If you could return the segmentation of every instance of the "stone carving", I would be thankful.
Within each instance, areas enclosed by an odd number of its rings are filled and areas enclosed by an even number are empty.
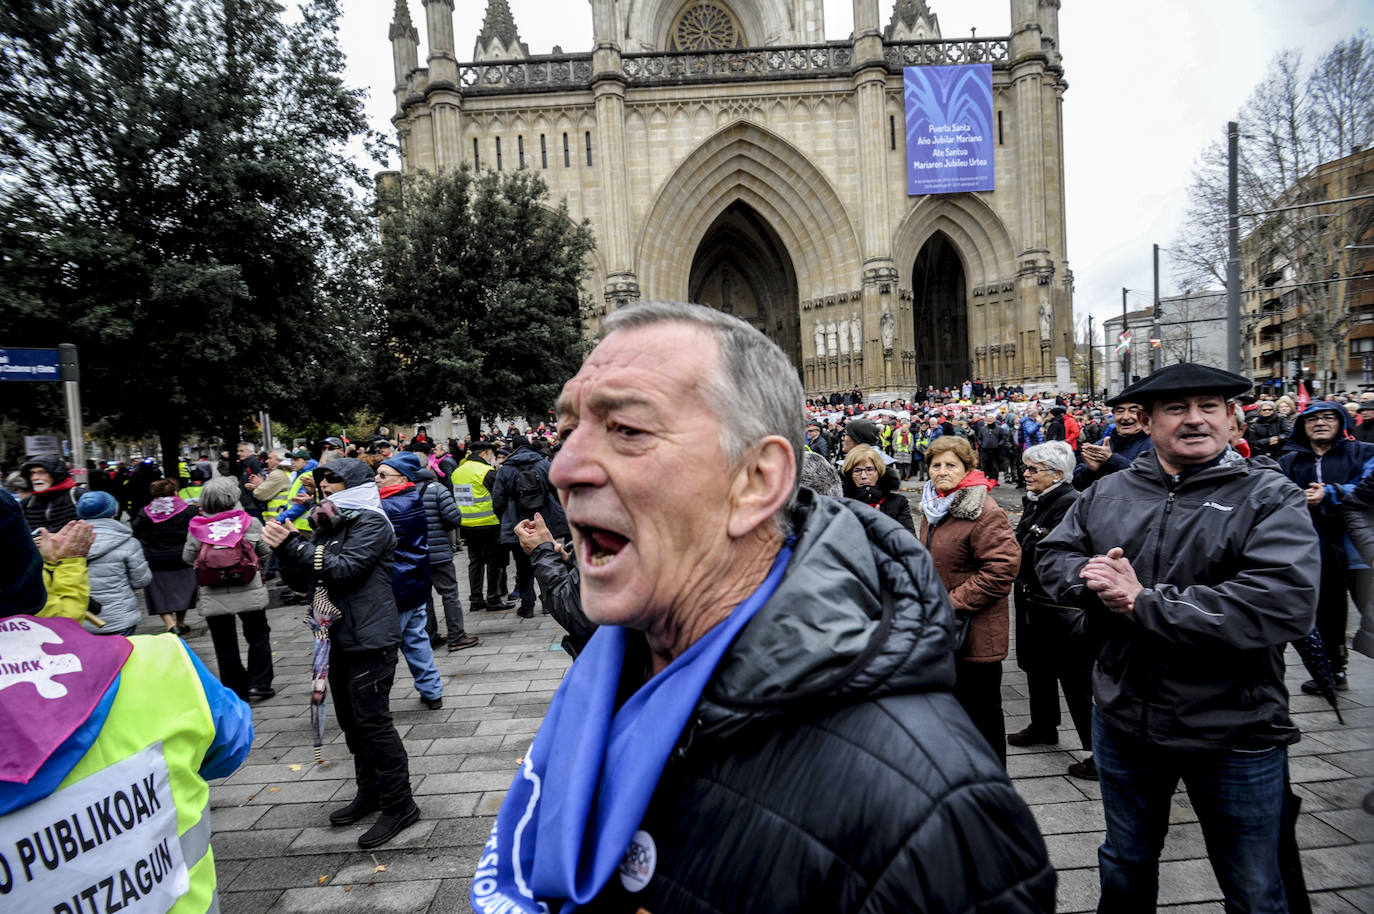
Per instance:
[[[851,312],[851,317],[850,322],[855,351],[859,353],[862,349],[862,324],[860,319],[855,312]]]
[[[880,321],[880,331],[884,352],[892,350],[895,334],[895,319],[893,313],[889,310],[885,310],[882,314]]]
[[[1052,310],[1046,302],[1039,305],[1039,327],[1041,339],[1045,341],[1051,340],[1053,336],[1054,323]]]
[[[839,353],[846,354],[850,351],[850,330],[848,322],[840,320],[838,327]]]
[[[821,322],[816,322],[814,330],[815,353],[818,358],[822,358],[826,355],[825,328]]]
[[[828,346],[828,352],[831,357],[835,357],[838,353],[838,333],[836,324],[832,322],[827,325],[826,330]]]

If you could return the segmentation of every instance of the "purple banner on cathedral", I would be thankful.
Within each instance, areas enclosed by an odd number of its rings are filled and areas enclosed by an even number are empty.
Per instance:
[[[909,67],[904,69],[904,85],[908,187],[909,195],[950,193],[995,190],[991,66],[987,64],[970,65]]]

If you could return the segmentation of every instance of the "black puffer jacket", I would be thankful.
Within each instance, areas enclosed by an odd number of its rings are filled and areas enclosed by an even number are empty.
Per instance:
[[[87,490],[82,485],[55,490],[49,489],[26,496],[21,502],[24,517],[32,531],[37,532],[41,527],[53,532],[57,532],[69,522],[77,519],[76,504],[80,497]],[[30,468],[41,467],[52,477],[52,484],[56,486],[70,479],[70,471],[65,462],[54,455],[42,455],[25,462],[21,467],[21,473],[27,480]]]
[[[1053,911],[1056,879],[1035,821],[991,752],[953,698],[952,611],[929,556],[912,535],[887,517],[853,501],[816,497],[804,489],[795,521],[800,536],[785,578],[721,661],[660,780],[642,826],[657,844],[656,868],[645,888],[631,895],[615,877],[586,910],[664,914],[736,911],[803,912]]]
[[[1140,455],[1128,470],[1106,476],[1080,495],[1059,526],[1042,541],[1036,570],[1042,587],[1055,599],[1088,609],[1090,635],[1099,646],[1092,684],[1096,708],[1110,726],[1156,745],[1181,749],[1259,749],[1296,742],[1300,735],[1289,714],[1283,655],[1285,643],[1305,637],[1314,623],[1320,565],[1317,538],[1308,517],[1303,493],[1265,457],[1247,461],[1228,449],[1220,464],[1195,471],[1179,480],[1166,477],[1153,450]],[[1089,558],[1121,546],[1145,589],[1136,598],[1132,619],[1108,610],[1078,575]]]
[[[390,522],[384,514],[371,510],[341,509],[332,517],[319,517],[312,541],[293,533],[275,551],[280,562],[289,570],[301,571],[313,580],[316,549],[323,546],[321,578],[333,603],[343,614],[331,627],[331,641],[337,649],[348,651],[373,650],[399,646],[402,637],[392,585],[392,577],[396,539]],[[341,477],[350,488],[372,482],[373,471],[359,459],[343,458],[331,462],[327,468]]]
[[[1367,564],[1374,565],[1374,473],[1364,478],[1341,503],[1341,513],[1346,525],[1347,533],[1358,553]]]
[[[1082,636],[1085,632],[1085,612],[1081,607],[1058,604],[1046,593],[1037,576],[1036,567],[1040,542],[1056,528],[1077,498],[1078,493],[1067,480],[1045,492],[1035,502],[1026,497],[1023,503],[1023,514],[1015,532],[1021,551],[1021,561],[1014,590],[1015,622],[1018,667],[1029,671],[1052,661],[1067,637]]]

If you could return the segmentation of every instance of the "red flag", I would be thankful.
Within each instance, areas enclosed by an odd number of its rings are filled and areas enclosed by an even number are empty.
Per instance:
[[[1311,400],[1310,396],[1303,382],[1299,380],[1298,387],[1298,391],[1296,401],[1298,412],[1300,413],[1307,408]]]

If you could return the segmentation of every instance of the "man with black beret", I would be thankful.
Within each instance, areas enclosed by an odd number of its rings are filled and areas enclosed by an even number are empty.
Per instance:
[[[1170,800],[1180,779],[1188,789],[1228,911],[1288,911],[1278,852],[1286,814],[1287,746],[1299,740],[1284,684],[1284,647],[1312,630],[1320,569],[1318,546],[1302,492],[1267,461],[1249,462],[1228,446],[1231,398],[1251,388],[1240,375],[1186,362],[1165,367],[1123,391],[1118,400],[1140,404],[1152,445],[1126,469],[1103,477],[1082,493],[1059,526],[1041,542],[1037,571],[1042,585],[1057,602],[1084,607],[1099,648],[1093,674],[1093,754],[1099,770],[1107,835],[1099,851],[1102,912],[1154,911],[1158,885],[1158,861],[1169,824]]]

